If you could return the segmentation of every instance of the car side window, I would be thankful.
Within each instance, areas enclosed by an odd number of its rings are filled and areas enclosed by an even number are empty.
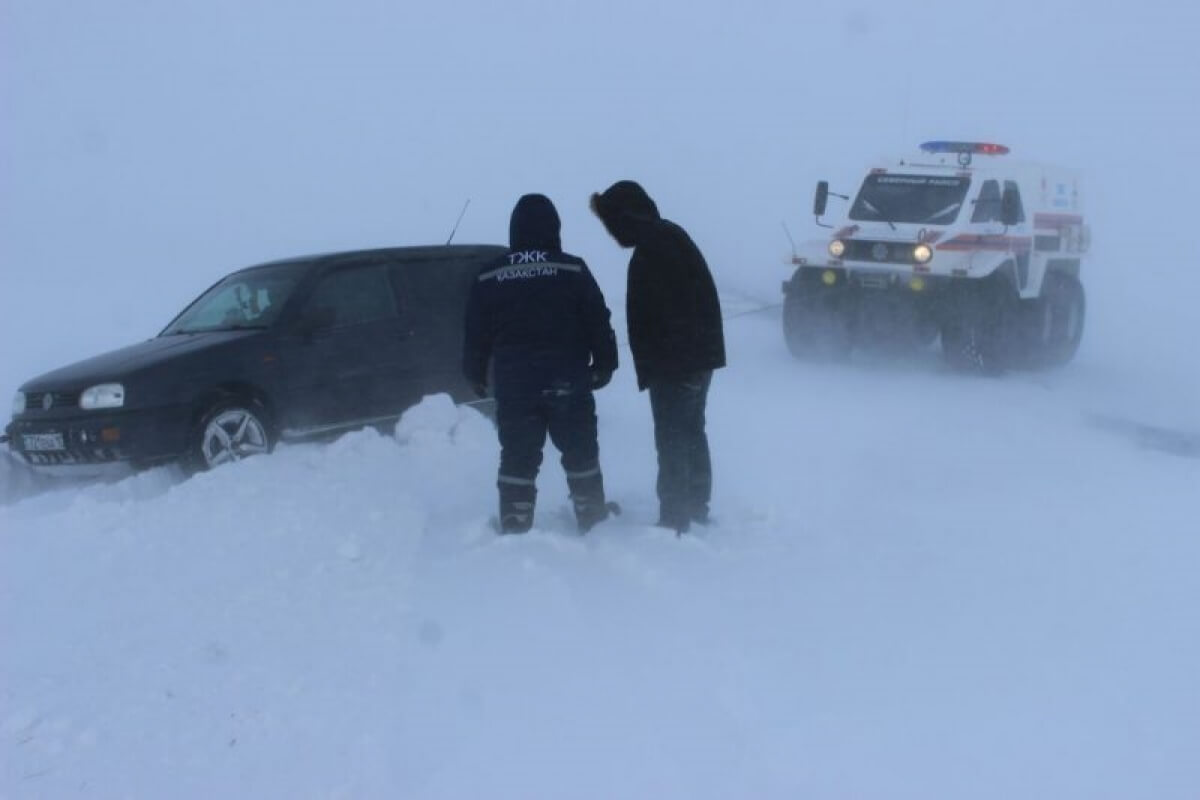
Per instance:
[[[380,266],[344,269],[324,276],[305,305],[308,311],[321,311],[332,315],[332,327],[337,328],[395,318],[397,313],[395,296],[385,267]]]
[[[398,266],[396,276],[402,288],[402,313],[411,318],[413,323],[428,330],[448,327],[460,332],[468,295],[485,261],[456,259],[407,260]]]
[[[1017,205],[1019,212],[1017,218],[1018,223],[1025,221],[1025,216],[1023,208],[1023,203],[1021,200],[1019,186],[1015,181],[1007,180],[1004,184],[1004,191],[1014,193],[1017,198]]]
[[[999,221],[1001,217],[1001,195],[998,180],[990,179],[983,182],[979,195],[975,202],[975,207],[971,219],[972,223]]]

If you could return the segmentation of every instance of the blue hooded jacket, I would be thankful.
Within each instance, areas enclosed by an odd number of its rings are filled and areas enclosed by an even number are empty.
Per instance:
[[[590,390],[592,371],[612,373],[617,367],[617,351],[609,312],[600,288],[583,260],[561,251],[560,221],[553,203],[542,194],[529,194],[519,198],[510,220],[510,252],[483,268],[472,288],[467,305],[463,359],[463,374],[475,385],[486,384],[489,358],[493,363],[494,379],[493,393],[498,398],[554,392]]]

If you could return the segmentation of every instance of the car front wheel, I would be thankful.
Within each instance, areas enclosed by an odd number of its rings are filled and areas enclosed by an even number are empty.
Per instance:
[[[959,370],[997,376],[1011,365],[1012,335],[1015,295],[1011,287],[998,274],[990,278],[960,284],[951,300],[950,310],[942,322],[941,331],[943,357],[950,366]]]
[[[849,314],[841,307],[832,303],[830,297],[823,295],[820,289],[789,292],[785,297],[783,312],[783,331],[786,345],[792,356],[798,359],[811,359],[840,361],[848,357],[853,345]]]
[[[189,457],[190,466],[197,471],[206,470],[251,456],[270,452],[273,443],[265,410],[258,403],[243,401],[226,401],[216,405],[205,414],[197,429],[193,450]]]

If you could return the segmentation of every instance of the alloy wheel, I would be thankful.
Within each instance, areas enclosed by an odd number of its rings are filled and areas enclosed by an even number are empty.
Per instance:
[[[269,440],[264,424],[250,411],[243,408],[228,408],[210,419],[204,429],[201,444],[201,452],[205,465],[210,468],[253,455],[269,452]]]

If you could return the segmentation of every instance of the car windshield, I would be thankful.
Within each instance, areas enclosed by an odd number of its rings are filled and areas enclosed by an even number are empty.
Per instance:
[[[168,335],[227,330],[266,328],[275,320],[299,279],[301,272],[293,267],[280,266],[254,269],[230,275],[207,291],[172,322],[160,335]]]
[[[953,223],[962,207],[969,183],[969,178],[892,174],[881,173],[868,175],[851,208],[850,219],[861,221],[879,221],[921,224],[946,225]]]

